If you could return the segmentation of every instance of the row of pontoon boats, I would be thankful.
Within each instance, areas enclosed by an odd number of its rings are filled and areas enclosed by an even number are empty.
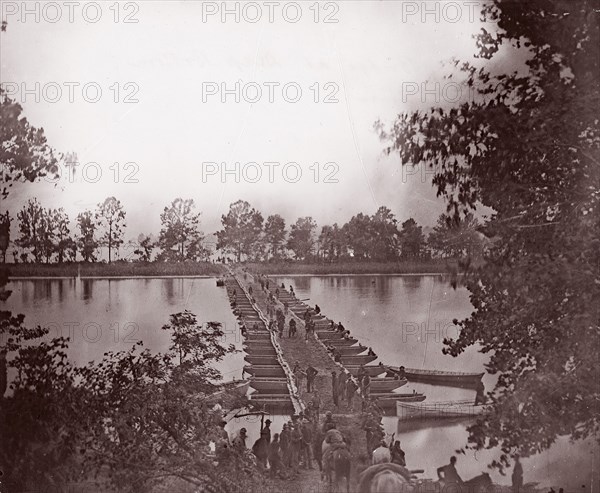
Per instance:
[[[290,412],[294,409],[286,374],[277,356],[277,352],[271,340],[271,335],[260,316],[240,285],[235,278],[229,277],[224,281],[227,288],[233,310],[237,317],[255,328],[246,333],[246,339],[244,343],[244,350],[248,355],[244,358],[252,364],[244,367],[244,372],[250,375],[249,386],[255,391],[248,396],[251,406],[261,411],[272,413]]]
[[[450,372],[404,368],[403,372],[397,367],[371,363],[377,359],[375,353],[363,354],[368,348],[360,344],[358,340],[332,328],[331,320],[321,314],[317,314],[311,307],[293,297],[283,288],[279,288],[279,302],[287,302],[289,310],[302,320],[308,310],[314,323],[316,336],[326,345],[335,348],[340,355],[340,362],[353,376],[358,376],[361,369],[371,377],[370,394],[383,409],[395,411],[401,419],[428,418],[436,415],[440,417],[454,417],[469,414],[474,415],[482,411],[466,403],[447,403],[443,406],[436,404],[421,404],[427,397],[420,392],[402,393],[397,390],[410,381],[474,388],[482,378],[483,373]],[[235,278],[226,281],[229,290],[235,288],[238,294],[234,303],[232,299],[234,310],[245,327],[244,349],[247,354],[244,359],[248,364],[243,370],[251,375],[250,385],[255,391],[250,397],[250,401],[260,406],[283,408],[292,407],[288,377],[281,364],[271,338],[271,333],[264,324],[263,320]]]

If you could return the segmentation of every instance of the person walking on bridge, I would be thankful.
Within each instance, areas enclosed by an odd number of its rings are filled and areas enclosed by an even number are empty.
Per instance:
[[[333,403],[336,408],[339,406],[339,388],[338,377],[335,371],[331,371],[332,381],[332,397]]]
[[[313,367],[309,365],[306,370],[307,392],[311,394],[311,388],[313,384],[315,378],[318,373],[318,371]]]
[[[349,377],[346,384],[346,395],[349,411],[352,412],[354,411],[353,407],[355,394],[358,389],[358,387],[354,381],[351,377]]]
[[[339,397],[340,401],[341,401],[345,400],[346,394],[346,381],[347,377],[345,373],[341,370],[340,371],[338,378],[338,383]]]

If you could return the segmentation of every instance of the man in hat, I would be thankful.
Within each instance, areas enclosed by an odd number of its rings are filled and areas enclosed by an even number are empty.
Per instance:
[[[260,436],[265,438],[267,445],[270,444],[271,438],[271,432],[270,428],[271,420],[267,419],[264,424],[264,427],[261,427],[261,429]]]
[[[307,392],[311,394],[311,388],[313,384],[315,378],[318,373],[318,371],[313,367],[309,365],[307,369],[306,370]]]
[[[322,429],[323,433],[327,432],[329,428],[329,425],[333,425],[335,428],[335,421],[333,420],[333,416],[331,411],[327,411],[326,415],[325,416],[325,420],[322,426]]]

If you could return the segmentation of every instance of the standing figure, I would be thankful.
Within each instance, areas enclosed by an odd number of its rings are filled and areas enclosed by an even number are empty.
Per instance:
[[[345,373],[341,370],[338,376],[339,399],[343,401],[346,397],[346,381],[347,377]]]
[[[281,469],[281,465],[282,459],[281,449],[279,439],[279,434],[276,433],[273,437],[273,439],[269,447],[269,452],[268,457],[270,468],[270,474],[272,478],[279,473]]]
[[[353,402],[356,392],[358,389],[358,387],[352,378],[348,378],[346,385],[346,395],[348,406],[350,411],[353,412]]]
[[[313,408],[314,410],[315,420],[318,424],[320,417],[321,399],[318,391],[316,387],[313,390]]]
[[[331,371],[332,379],[332,398],[334,406],[338,407],[339,403],[339,388],[338,377],[335,371]]]
[[[306,370],[307,392],[311,394],[311,387],[318,372],[315,368],[309,365]]]
[[[450,463],[437,469],[438,479],[444,482],[444,485],[453,484],[464,484],[458,473],[456,469],[456,464],[457,460],[455,456],[450,457]]]
[[[515,455],[515,463],[512,474],[512,493],[521,493],[523,486],[523,468],[521,462],[520,464],[520,459],[519,455]]]

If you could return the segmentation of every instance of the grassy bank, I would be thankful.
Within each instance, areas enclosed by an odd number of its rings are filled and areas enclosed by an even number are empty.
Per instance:
[[[308,263],[292,262],[270,263],[251,263],[245,264],[250,271],[267,275],[283,275],[306,274],[320,275],[335,274],[390,274],[449,273],[458,266],[455,260],[422,260],[424,261],[382,262],[350,262],[328,263]]]
[[[210,276],[221,275],[224,270],[223,266],[206,262],[201,263],[193,262],[174,263],[152,262],[147,263],[141,262],[122,262],[118,261],[110,264],[104,263],[81,263],[59,264],[1,264],[0,269],[7,269],[10,277],[75,277],[79,274],[83,277],[98,277],[169,276],[192,276],[203,275]]]

